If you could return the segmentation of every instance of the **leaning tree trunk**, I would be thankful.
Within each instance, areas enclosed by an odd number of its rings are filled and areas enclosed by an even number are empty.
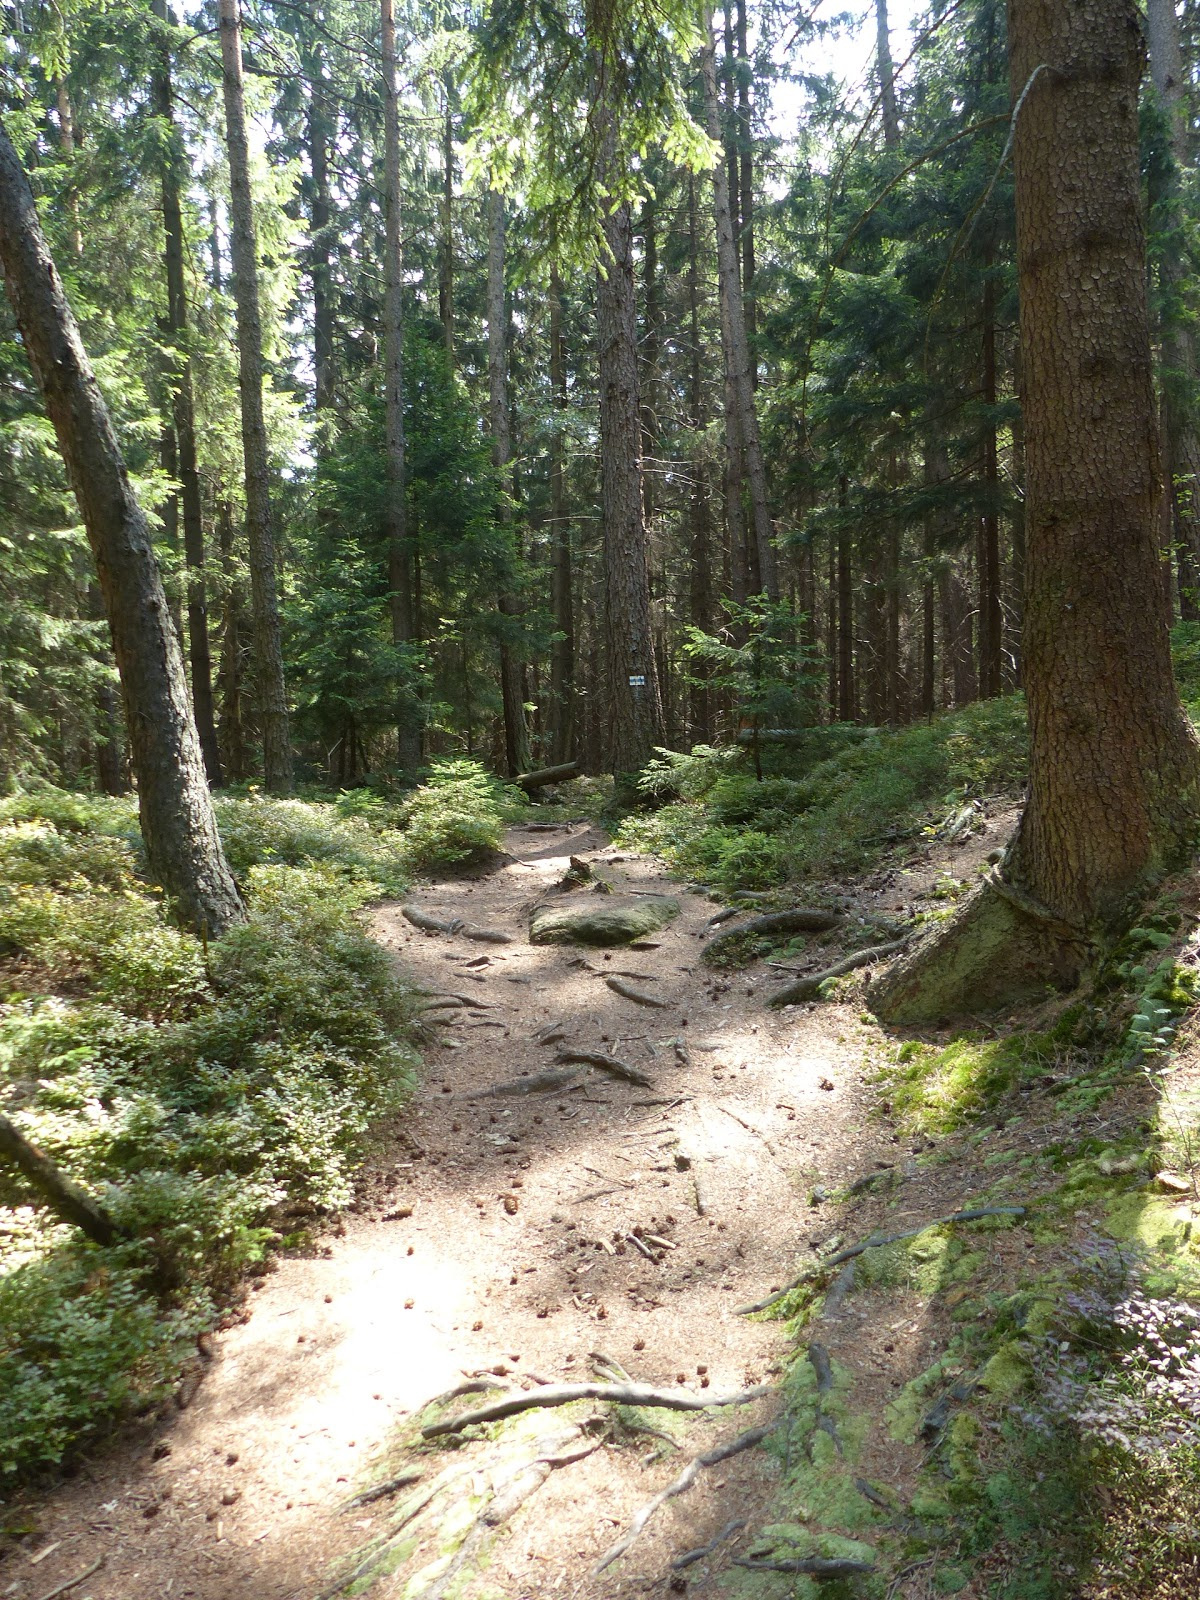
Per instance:
[[[489,402],[493,465],[497,468],[501,495],[500,517],[514,561],[516,556],[511,495],[511,430],[508,400],[508,357],[504,195],[496,189],[487,194],[488,238],[488,266],[487,289]],[[521,613],[520,604],[504,584],[498,599],[502,631],[499,646],[499,655],[506,761],[509,778],[528,771],[532,762],[524,704],[522,660],[509,635]]]
[[[201,485],[197,457],[194,398],[185,269],[185,250],[181,198],[182,190],[180,137],[174,119],[169,42],[164,38],[153,85],[156,114],[163,120],[168,143],[164,159],[161,188],[163,212],[168,327],[172,344],[172,412],[182,513],[184,557],[187,575],[187,614],[193,709],[208,779],[214,787],[223,783],[215,719],[206,587]],[[154,14],[164,25],[171,21],[166,0],[154,0]]]
[[[1161,582],[1159,542],[1160,475],[1145,278],[1145,242],[1139,173],[1138,97],[1145,50],[1134,0],[1010,0],[1010,74],[1018,111],[1014,155],[1027,470],[1027,601],[1024,663],[1031,736],[1029,796],[1019,828],[999,868],[951,920],[873,987],[876,1009],[894,1021],[938,1018],[1045,992],[1046,983],[1072,984],[1101,942],[1126,927],[1145,893],[1193,843],[1200,795],[1200,748],[1175,692]]]
[[[765,467],[758,424],[749,344],[747,336],[738,251],[733,228],[727,166],[718,158],[712,169],[718,262],[718,276],[723,357],[734,411],[734,427],[742,454],[748,487],[759,585],[771,600],[778,600],[779,590],[770,516]],[[715,143],[721,141],[711,16],[706,9],[701,59],[707,134]]]
[[[150,867],[188,925],[219,934],[240,916],[242,906],[220,844],[188,697],[180,649],[161,580],[148,523],[132,491],[116,436],[42,233],[29,183],[5,130],[0,123],[0,260],[11,307],[59,444],[93,552],[121,680],[132,764],[137,778],[141,826]]]
[[[257,249],[252,203],[243,85],[239,0],[218,0],[226,132],[230,182],[230,249],[237,338],[248,544],[258,706],[266,787],[276,793],[291,792],[293,778],[275,564],[267,441],[263,405],[264,363],[257,274]]]
[[[413,558],[407,520],[406,485],[406,446],[403,403],[403,349],[402,250],[400,212],[399,117],[394,0],[381,0],[384,92],[385,154],[385,275],[384,350],[386,413],[387,528],[389,576],[389,604],[393,643],[403,655],[410,651],[417,637]],[[412,775],[420,764],[421,744],[419,705],[409,682],[400,687],[397,721],[398,766]]]

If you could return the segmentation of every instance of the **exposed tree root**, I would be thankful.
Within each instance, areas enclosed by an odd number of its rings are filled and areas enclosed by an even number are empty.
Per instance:
[[[803,1284],[822,1276],[835,1267],[852,1260],[867,1250],[896,1243],[916,1236],[930,1228],[951,1223],[972,1221],[995,1216],[1023,1216],[1027,1210],[1023,1205],[974,1208],[935,1218],[913,1228],[889,1235],[873,1235],[857,1244],[837,1252],[802,1273],[791,1282],[758,1302],[735,1309],[735,1315],[748,1315],[768,1309]]]
[[[715,952],[747,935],[772,937],[776,935],[803,932],[826,932],[840,925],[845,920],[841,913],[813,908],[796,908],[786,911],[765,914],[715,936],[703,949],[704,959],[711,961]]]
[[[653,1080],[638,1069],[602,1052],[567,1050],[558,1052],[555,1059],[559,1063],[592,1066],[612,1076],[644,1088],[653,1088]]]
[[[670,1009],[671,1002],[645,993],[634,988],[619,977],[608,975],[604,981],[613,992],[639,1005],[661,1009]]]
[[[404,918],[420,931],[441,933],[453,935],[461,931],[465,924],[462,918],[439,919],[412,905],[405,905],[400,908]]]
[[[817,997],[823,983],[879,961],[888,959],[902,951],[911,941],[911,934],[900,939],[853,953],[824,969],[801,977],[774,994],[768,1001],[769,1007],[776,1008]]]
[[[746,1569],[801,1574],[828,1579],[872,1573],[876,1570],[874,1563],[838,1558],[812,1557],[777,1560],[763,1560],[746,1557],[734,1557],[732,1564]]]
[[[951,918],[917,943],[868,986],[868,1002],[879,1017],[891,1023],[933,1023],[1044,996],[1048,985],[1063,990],[1076,986],[1094,948],[1083,930],[1069,926],[995,871],[959,907]]]
[[[643,1384],[580,1383],[550,1386],[506,1397],[462,1414],[457,1418],[428,1425],[421,1430],[424,1438],[436,1438],[460,1432],[468,1427],[503,1419],[534,1408],[560,1407],[581,1399],[594,1399],[614,1404],[657,1407],[681,1411],[699,1411],[714,1407],[745,1404],[771,1393],[770,1385],[761,1385],[722,1395],[710,1396],[682,1389],[662,1390]]]
[[[734,1519],[726,1524],[716,1536],[707,1544],[690,1550],[675,1558],[671,1564],[672,1570],[677,1571],[683,1570],[710,1555],[728,1538],[734,1533],[747,1527],[746,1519]]]
[[[749,1430],[728,1443],[693,1458],[675,1480],[639,1509],[633,1518],[627,1533],[606,1551],[592,1569],[593,1576],[599,1575],[628,1551],[658,1509],[670,1499],[680,1495],[690,1488],[703,1468],[714,1465],[760,1443],[778,1424],[772,1423]]]
[[[561,1090],[581,1080],[582,1074],[577,1066],[561,1069],[550,1069],[524,1078],[503,1082],[457,1097],[466,1100],[474,1100],[491,1097],[515,1097]]]

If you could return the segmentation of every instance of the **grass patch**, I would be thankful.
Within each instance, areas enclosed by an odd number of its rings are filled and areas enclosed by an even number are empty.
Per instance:
[[[415,853],[389,817],[348,815],[334,803],[226,798],[217,810],[247,900],[247,918],[208,946],[167,922],[161,897],[142,877],[140,844],[130,803],[48,793],[0,801],[0,1109],[64,1169],[98,1195],[139,1242],[99,1251],[33,1207],[15,1174],[0,1170],[0,1482],[57,1465],[74,1447],[132,1408],[155,1401],[174,1377],[190,1342],[245,1267],[305,1220],[346,1203],[373,1121],[404,1102],[416,1063],[411,1004],[386,955],[366,934],[357,914],[366,902],[401,886]]]

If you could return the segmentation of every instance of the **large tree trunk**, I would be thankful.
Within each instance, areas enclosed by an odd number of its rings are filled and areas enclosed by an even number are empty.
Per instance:
[[[564,764],[575,756],[575,659],[572,578],[571,528],[566,514],[564,429],[568,405],[567,378],[562,321],[562,288],[557,266],[551,266],[549,314],[550,377],[554,415],[554,427],[550,468],[552,571],[552,605],[556,637],[551,646],[551,763]]]
[[[983,288],[982,327],[982,402],[988,410],[984,420],[982,449],[983,503],[978,542],[979,694],[984,700],[1002,694],[1003,638],[1003,615],[1001,595],[998,456],[995,411],[997,399],[995,300],[995,282],[989,271]]]
[[[248,778],[251,773],[244,722],[242,694],[246,652],[243,644],[241,586],[235,555],[235,535],[232,504],[227,496],[220,501],[218,513],[218,536],[223,588],[220,683],[221,691],[221,713],[219,731],[226,772],[234,782]]]
[[[734,232],[726,165],[718,159],[712,170],[723,353],[727,380],[732,389],[734,427],[741,450],[749,493],[758,586],[771,600],[778,600],[779,592],[764,461],[758,425],[749,345],[747,335],[737,245]],[[711,16],[706,5],[704,37],[701,58],[705,102],[706,130],[714,143],[721,140]]]
[[[185,245],[182,216],[181,148],[174,120],[169,45],[164,37],[153,87],[156,114],[164,121],[168,143],[162,172],[162,194],[169,335],[173,346],[172,407],[182,514],[184,556],[187,574],[187,614],[193,709],[208,781],[219,787],[222,776],[215,721],[206,587],[201,485],[197,457],[191,356],[188,347],[188,313],[185,272]],[[154,13],[164,25],[171,20],[165,0],[154,0]]]
[[[453,364],[455,356],[454,317],[454,244],[453,240],[454,150],[453,77],[448,69],[443,78],[444,98],[442,141],[442,180],[439,213],[440,231],[438,273],[439,297],[439,317],[442,324],[444,344],[448,361]]]
[[[10,304],[57,437],[93,552],[121,679],[132,762],[138,785],[141,826],[150,868],[188,924],[218,934],[241,914],[240,900],[220,844],[188,698],[182,660],[145,517],[133,494],[117,439],[44,238],[29,185],[4,128],[0,124],[0,257]]]
[[[322,452],[328,449],[328,413],[333,404],[336,388],[333,276],[331,262],[331,236],[332,207],[329,180],[330,119],[324,94],[321,86],[319,53],[314,62],[314,80],[309,92],[307,128],[312,190],[311,199],[311,228],[309,244],[313,305],[313,323],[314,407],[318,417],[317,449]]]
[[[636,310],[632,221],[628,204],[620,204],[604,218],[605,257],[599,269],[597,308],[607,660],[610,692],[608,743],[608,767],[617,777],[639,772],[663,737],[663,710],[653,644],[649,587],[647,539],[643,511]]]
[[[1168,515],[1177,549],[1181,614],[1188,620],[1200,620],[1200,437],[1191,397],[1197,379],[1197,359],[1192,327],[1181,315],[1176,304],[1186,267],[1177,254],[1168,250],[1160,262],[1159,271],[1165,305],[1161,326],[1163,374],[1162,392],[1164,472],[1170,495]],[[1168,123],[1173,169],[1166,179],[1168,189],[1161,202],[1165,225],[1174,232],[1183,225],[1180,179],[1190,162],[1183,99],[1186,81],[1181,55],[1175,0],[1147,0],[1146,13],[1151,75]]]
[[[689,617],[693,626],[711,632],[715,599],[711,560],[709,467],[704,446],[704,432],[707,422],[700,323],[700,246],[696,175],[687,173],[688,234],[687,281],[688,311],[688,427],[695,442],[690,465],[691,485],[689,493],[690,563]],[[691,738],[698,742],[709,742],[713,735],[714,710],[707,663],[696,662],[689,690],[689,718]]]
[[[505,264],[505,203],[503,193],[494,189],[487,194],[488,254],[487,300],[488,331],[489,418],[492,437],[492,459],[499,475],[501,494],[500,519],[512,545],[515,539],[512,510],[511,433],[508,394],[507,302]],[[498,598],[504,632],[500,637],[499,658],[507,772],[511,778],[529,770],[532,762],[524,704],[523,674],[520,654],[507,634],[520,616],[520,605],[505,586]]]
[[[899,144],[900,132],[898,111],[895,90],[893,63],[890,48],[890,27],[886,0],[875,0],[876,26],[876,62],[879,81],[879,99],[885,147],[892,148]]]
[[[737,115],[739,170],[739,219],[738,242],[740,247],[745,324],[750,356],[750,370],[752,389],[759,387],[756,355],[757,319],[755,233],[753,124],[750,100],[750,89],[753,70],[748,48],[747,0],[737,0],[736,15],[737,57]]]
[[[406,495],[406,448],[403,400],[403,351],[402,250],[400,212],[399,117],[394,0],[381,0],[385,142],[385,248],[384,371],[386,411],[387,542],[388,546],[389,604],[393,644],[406,656],[417,639],[412,542],[409,536]],[[421,762],[420,708],[408,681],[401,684],[397,714],[397,751],[399,768],[412,776]]]
[[[1200,800],[1200,747],[1175,693],[1161,583],[1159,541],[1160,470],[1145,281],[1145,244],[1139,174],[1138,94],[1145,50],[1134,0],[1010,0],[1010,72],[1014,100],[1024,96],[1013,143],[1028,473],[1025,674],[1031,733],[1029,797],[1017,833],[996,873],[950,921],[886,974],[872,992],[878,1010],[897,1021],[937,1018],[1044,992],[1047,982],[1074,983],[1099,943],[1127,926],[1145,892],[1192,846]]]
[[[239,0],[218,0],[226,132],[230,179],[230,250],[237,337],[248,543],[258,708],[266,787],[277,794],[291,792],[293,778],[276,577],[267,441],[263,405],[264,365],[257,274],[257,248],[253,214],[243,87]]]

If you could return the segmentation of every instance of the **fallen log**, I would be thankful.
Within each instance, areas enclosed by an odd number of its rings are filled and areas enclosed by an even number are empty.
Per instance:
[[[526,792],[572,778],[578,774],[579,766],[578,760],[520,774],[513,781]]]
[[[555,1059],[559,1063],[591,1066],[614,1077],[643,1088],[653,1087],[653,1080],[640,1070],[604,1053],[572,1050],[558,1052]]]
[[[771,1423],[747,1431],[730,1442],[693,1458],[675,1480],[639,1509],[632,1519],[628,1532],[605,1552],[592,1569],[593,1577],[601,1574],[630,1548],[656,1511],[667,1501],[685,1492],[694,1482],[703,1468],[717,1464],[758,1444],[778,1425]]]
[[[772,1392],[769,1385],[761,1385],[723,1395],[711,1396],[694,1393],[685,1389],[661,1390],[645,1384],[612,1384],[599,1382],[555,1385],[506,1397],[476,1408],[448,1421],[434,1423],[421,1428],[423,1438],[434,1438],[458,1433],[469,1427],[503,1419],[531,1409],[561,1407],[577,1400],[592,1399],[621,1405],[658,1407],[680,1411],[700,1411],[708,1408],[747,1404]]]
[[[800,978],[774,994],[768,1001],[769,1008],[778,1008],[818,996],[821,985],[827,980],[843,976],[857,969],[891,957],[905,948],[913,936],[909,934],[897,940],[856,952],[822,970]]]
[[[77,1227],[92,1241],[104,1247],[113,1245],[121,1235],[107,1211],[87,1194],[85,1190],[60,1170],[40,1149],[25,1138],[7,1117],[0,1115],[0,1157],[8,1160],[18,1169],[56,1215]]]
[[[609,975],[605,977],[605,983],[613,992],[637,1004],[658,1009],[669,1009],[672,1003],[645,993],[634,988],[619,977]]]
[[[874,1234],[857,1244],[837,1252],[813,1267],[808,1268],[791,1282],[759,1302],[735,1308],[735,1315],[749,1315],[769,1308],[802,1285],[823,1275],[833,1268],[856,1258],[869,1249],[881,1247],[913,1238],[933,1227],[999,1216],[1024,1216],[1027,1207],[1016,1205],[973,1208],[931,1219],[915,1227],[890,1235]]]
[[[704,959],[711,959],[713,952],[747,935],[764,937],[803,932],[811,933],[826,932],[840,925],[844,920],[842,913],[816,908],[795,908],[790,910],[764,914],[714,936],[703,949]]]

